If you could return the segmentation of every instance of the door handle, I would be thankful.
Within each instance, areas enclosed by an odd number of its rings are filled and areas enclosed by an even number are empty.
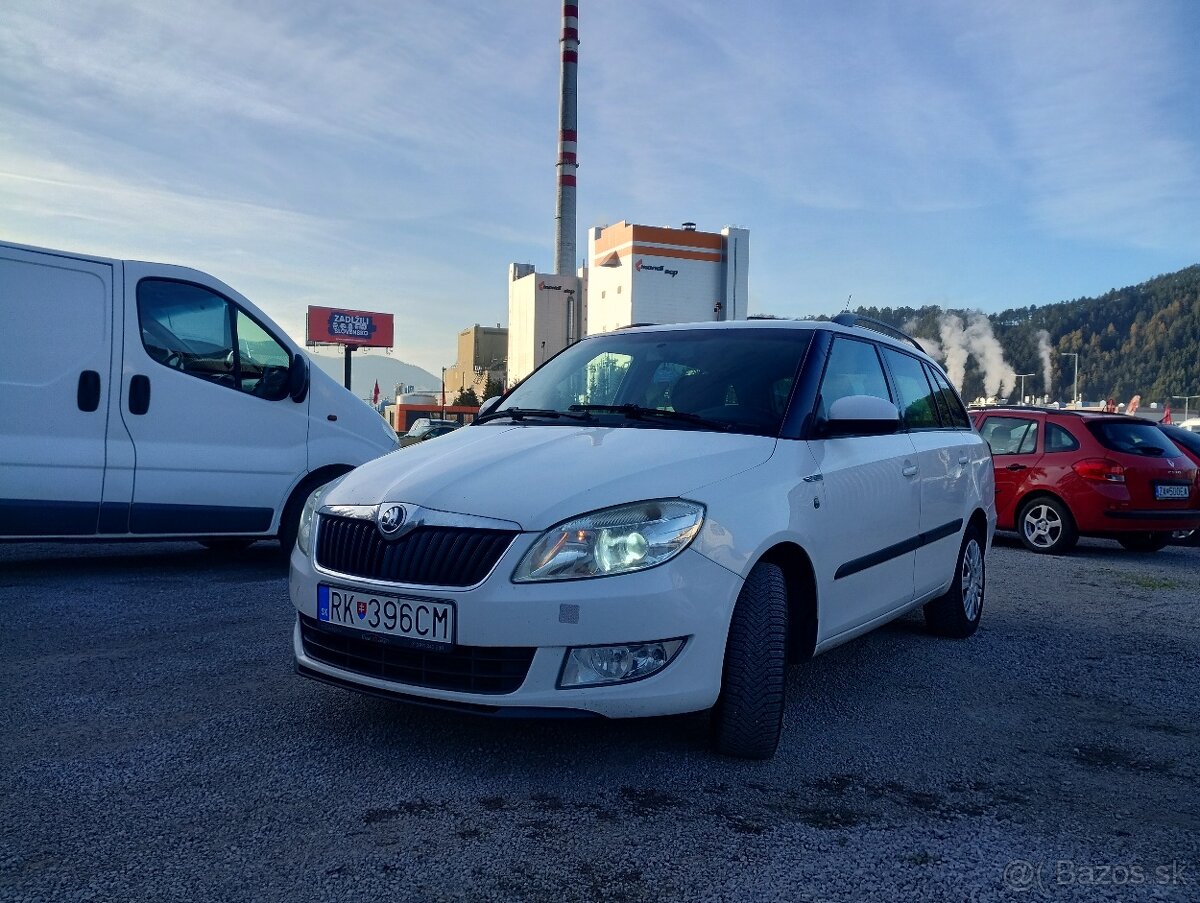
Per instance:
[[[903,468],[902,473],[905,477],[911,477],[917,475],[919,468],[917,465],[909,465]]]
[[[961,465],[966,465],[969,463],[970,459],[968,455],[963,455],[958,458],[958,463]]]
[[[128,402],[130,414],[143,415],[149,410],[151,392],[150,382],[147,376],[139,374],[131,377]]]
[[[101,382],[99,372],[92,370],[85,370],[80,373],[77,390],[77,407],[84,412],[93,412],[98,409],[100,398]]]
[[[1015,463],[1006,466],[1005,470],[1012,472],[1016,472],[1021,471],[1027,469],[1026,465]]]

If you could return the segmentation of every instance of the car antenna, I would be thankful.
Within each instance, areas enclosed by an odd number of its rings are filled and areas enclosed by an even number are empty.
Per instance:
[[[850,313],[850,305],[852,297],[852,293],[848,294],[845,307],[842,313]]]

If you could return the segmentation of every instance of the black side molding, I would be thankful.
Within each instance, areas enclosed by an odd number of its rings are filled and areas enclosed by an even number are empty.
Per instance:
[[[958,519],[862,557],[845,563],[839,567],[835,573],[835,580],[844,578],[863,571],[960,532],[963,525],[963,519]]]

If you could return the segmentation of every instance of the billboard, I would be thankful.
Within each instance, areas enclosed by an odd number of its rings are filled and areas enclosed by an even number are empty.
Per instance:
[[[309,306],[307,316],[306,341],[308,345],[334,344],[361,347],[392,347],[394,343],[394,319],[393,314]]]

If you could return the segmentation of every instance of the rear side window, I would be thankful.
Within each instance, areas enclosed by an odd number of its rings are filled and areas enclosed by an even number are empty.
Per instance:
[[[1072,451],[1076,450],[1080,447],[1079,443],[1066,429],[1053,423],[1047,423],[1046,428],[1045,451],[1049,453]]]
[[[954,428],[967,430],[971,429],[971,423],[969,417],[958,396],[945,377],[938,369],[926,366],[926,371],[938,393],[938,398],[940,402],[939,409],[944,412],[945,424]]]
[[[1087,428],[1105,448],[1117,452],[1150,456],[1170,456],[1179,454],[1178,449],[1154,424],[1132,420],[1100,420],[1087,423]]]
[[[920,361],[908,355],[885,347],[883,353],[891,370],[900,398],[899,402],[906,426],[911,430],[926,430],[939,428],[940,424],[935,397]]]
[[[987,417],[982,426],[980,432],[995,456],[1035,453],[1037,444],[1038,422],[1023,417]]]
[[[885,376],[874,345],[867,342],[837,337],[830,352],[821,386],[819,417],[827,420],[830,406],[838,399],[856,395],[868,395],[892,401]]]

